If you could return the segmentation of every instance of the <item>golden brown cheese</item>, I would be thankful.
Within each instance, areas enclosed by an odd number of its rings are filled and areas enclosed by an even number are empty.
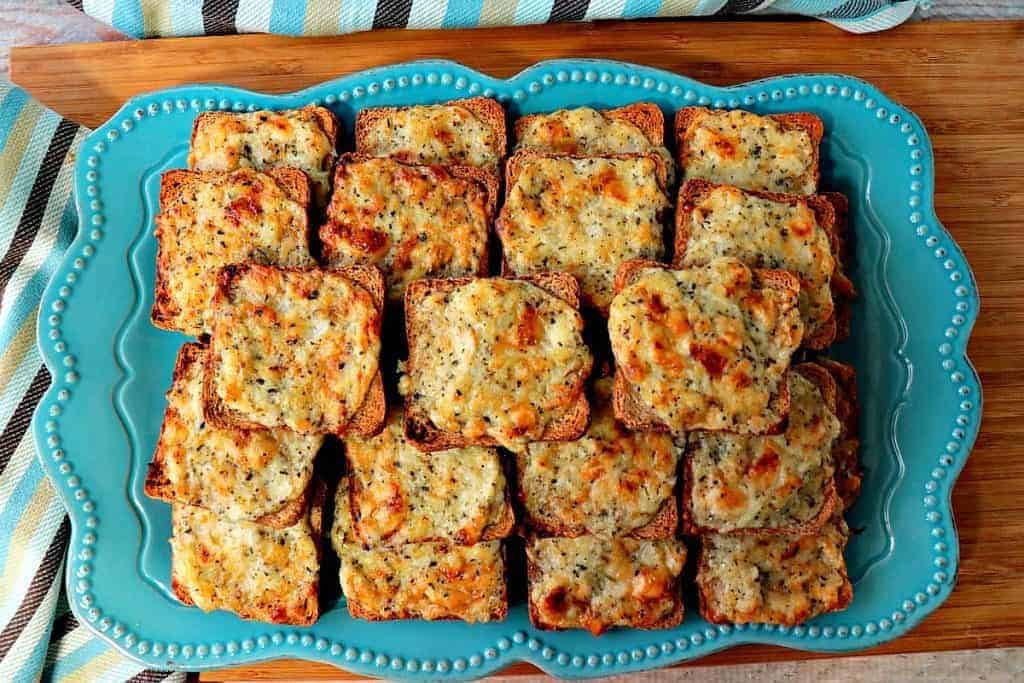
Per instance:
[[[840,516],[816,534],[803,536],[752,536],[708,535],[702,537],[702,551],[697,580],[702,606],[701,610],[706,619],[715,623],[766,623],[791,626],[799,624],[821,614],[845,609],[852,598],[852,587],[848,578],[843,554],[849,531]]]
[[[260,111],[244,113],[210,112],[203,115],[192,140],[188,162],[191,169],[201,171],[231,171],[240,168],[253,168],[257,170],[279,167],[288,167],[300,169],[311,178],[320,207],[326,202],[329,190],[330,172],[334,159],[334,145],[314,107],[279,111]]]
[[[288,430],[277,429],[256,431],[219,428],[206,421],[203,413],[202,394],[206,350],[191,343],[181,349],[173,386],[167,394],[167,406],[155,457],[167,482],[167,494],[176,501],[209,509],[227,520],[253,520],[276,512],[305,493],[312,477],[314,459],[323,442],[323,437],[296,434]]]
[[[369,438],[348,438],[345,443],[351,482],[351,501],[354,520],[351,528],[353,539],[369,547],[444,540],[464,545],[480,542],[489,529],[501,523],[510,512],[506,497],[506,480],[497,450],[492,448],[468,447],[430,453],[421,452],[407,441],[403,431],[401,409],[391,409],[385,428],[379,435]]]
[[[723,532],[745,529],[787,529],[813,521],[822,510],[833,474],[832,446],[840,431],[839,421],[829,409],[819,390],[813,383],[796,372],[786,374],[792,400],[786,431],[780,435],[748,437],[721,432],[694,432],[688,435],[688,450],[691,479],[689,486],[689,511],[695,526]]]
[[[380,266],[389,280],[389,299],[400,302],[408,282],[425,277],[447,277],[478,274],[486,269],[489,212],[487,191],[482,185],[469,179],[457,178],[440,166],[409,166],[390,159],[369,159],[338,164],[327,223],[319,229],[326,262],[333,266],[372,263]]]
[[[831,288],[831,278],[836,266],[828,234],[818,223],[815,213],[806,203],[785,203],[751,195],[733,187],[716,187],[699,199],[694,206],[689,218],[689,237],[682,263],[686,267],[709,262],[715,258],[729,256],[737,258],[752,267],[787,270],[797,275],[801,281],[799,304],[801,315],[805,323],[805,337],[811,337],[817,329],[832,318],[834,310]]]
[[[351,534],[351,517],[347,493],[340,487],[337,495],[332,540],[341,562],[340,581],[351,615],[372,620],[407,619],[459,619],[469,622],[483,622],[503,619],[507,611],[507,597],[504,556],[500,541],[491,541],[465,546],[435,542],[415,543],[394,547],[367,549],[346,540]]]
[[[562,300],[531,283],[498,278],[474,280],[451,291],[436,291],[423,298],[416,315],[430,325],[429,334],[417,334],[409,356],[415,358],[399,387],[437,428],[476,439],[487,435],[513,450],[540,437],[548,425],[556,423],[576,405],[593,362],[582,336],[583,321],[578,311]]]
[[[319,536],[306,517],[290,528],[276,529],[249,522],[231,522],[220,519],[212,511],[176,503],[173,507],[172,564],[172,584],[179,597],[206,611],[218,609],[230,610],[245,618],[275,623],[312,624],[318,616]]]
[[[372,124],[365,129],[365,134],[358,142],[358,151],[376,156],[388,156],[413,164],[464,165],[495,168],[503,154],[505,141],[499,138],[497,131],[467,108],[456,104],[439,104],[393,109],[372,120]]]
[[[725,111],[702,111],[693,118],[684,134],[687,147],[683,179],[702,178],[712,182],[738,186],[746,189],[799,194],[810,194],[816,192],[815,158],[814,145],[807,131],[799,128],[786,128],[774,119],[739,110]]]
[[[682,270],[649,268],[615,296],[610,309],[609,332],[618,371],[624,373],[639,401],[674,432],[696,429],[727,430],[743,433],[764,433],[778,424],[785,415],[774,414],[771,401],[778,392],[792,353],[799,347],[803,328],[794,291],[764,286],[746,265],[727,257],[701,267]]]
[[[573,529],[573,535],[590,534],[607,538],[625,535],[650,523],[666,504],[674,505],[673,493],[680,454],[669,435],[662,433],[628,431],[615,421],[611,404],[611,380],[603,379],[597,382],[590,426],[585,436],[577,441],[529,444],[517,457],[520,481],[519,494],[529,518],[542,521],[546,527],[558,527],[563,531]]]
[[[214,393],[223,406],[249,421],[267,427],[284,426],[302,434],[340,433],[359,409],[378,370],[380,343],[380,315],[370,294],[338,272],[318,269],[291,270],[251,265],[231,281],[230,290],[219,297],[211,344],[216,367],[212,380]]]
[[[664,146],[653,144],[640,127],[623,117],[607,116],[601,112],[587,107],[560,110],[546,114],[530,115],[526,124],[518,132],[517,148],[564,154],[590,156],[652,152],[662,157],[671,178],[673,163],[670,154]]]
[[[540,157],[525,162],[508,194],[498,225],[506,262],[513,273],[524,274],[547,271],[566,271],[576,276],[586,297],[600,309],[606,309],[611,301],[616,270],[623,261],[635,258],[660,259],[664,252],[662,216],[669,204],[659,178],[657,163],[652,157],[628,158],[554,158]]]
[[[161,203],[160,212],[156,218],[156,236],[159,244],[158,265],[158,289],[169,297],[168,308],[174,319],[167,322],[180,331],[195,336],[208,332],[212,323],[211,298],[216,288],[217,274],[221,267],[234,263],[251,262],[289,266],[315,265],[309,250],[307,207],[291,199],[288,194],[271,176],[248,169],[227,173],[205,173],[182,184],[180,192]]]
[[[576,538],[534,538],[527,543],[530,605],[536,619],[547,628],[584,628],[598,635],[616,626],[654,628],[671,619],[681,608],[680,577],[686,561],[686,551],[681,539],[641,540],[629,538],[601,539],[590,535]]]

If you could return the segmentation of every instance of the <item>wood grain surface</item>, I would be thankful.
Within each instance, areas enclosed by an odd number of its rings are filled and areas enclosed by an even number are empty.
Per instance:
[[[131,95],[188,82],[220,82],[273,92],[290,91],[371,66],[423,58],[450,58],[496,76],[508,76],[537,61],[561,57],[602,57],[630,61],[671,70],[713,84],[728,84],[793,72],[835,71],[865,78],[920,115],[931,134],[936,156],[937,211],[945,225],[963,247],[977,277],[983,303],[969,351],[984,386],[985,409],[980,438],[954,491],[953,502],[961,543],[959,585],[949,600],[909,635],[865,654],[1024,646],[1024,406],[1024,106],[1024,22],[912,23],[879,35],[853,36],[822,23],[673,21],[568,25],[462,31],[385,31],[330,38],[299,39],[265,36],[246,36],[17,48],[11,52],[11,78],[63,115],[92,126],[104,121]],[[346,675],[331,667],[295,661],[279,661],[203,674],[203,680],[340,678]],[[823,656],[760,646],[745,646],[704,658],[699,664],[750,662]],[[533,672],[532,666],[519,664],[507,671]]]

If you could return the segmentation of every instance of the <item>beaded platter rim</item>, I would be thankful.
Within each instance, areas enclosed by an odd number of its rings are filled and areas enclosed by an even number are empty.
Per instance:
[[[495,79],[450,61],[432,60],[393,65],[355,73],[290,94],[268,95],[226,86],[184,86],[137,96],[85,140],[76,163],[75,185],[80,230],[42,299],[38,327],[39,347],[54,380],[36,411],[33,427],[40,459],[72,517],[72,532],[64,581],[75,617],[124,654],[150,667],[197,670],[289,656],[321,661],[366,675],[417,678],[478,678],[524,659],[560,677],[579,678],[650,669],[700,657],[742,643],[766,643],[814,651],[847,651],[878,645],[910,630],[944,601],[955,584],[959,552],[950,499],[952,488],[978,433],[982,403],[980,382],[966,355],[966,345],[979,309],[976,284],[965,257],[933,212],[934,164],[928,135],[917,117],[864,81],[836,74],[802,74],[769,78],[728,87],[712,87],[676,74],[623,62],[575,59],[537,63],[507,80]],[[132,626],[101,606],[109,599],[93,593],[93,573],[103,565],[94,561],[102,526],[88,488],[90,464],[61,439],[61,417],[73,402],[89,394],[88,372],[82,372],[61,322],[88,271],[88,263],[108,240],[98,169],[103,153],[146,120],[166,116],[191,116],[208,109],[235,111],[313,103],[358,107],[385,93],[421,90],[431,101],[477,95],[493,96],[513,107],[545,91],[579,83],[595,88],[626,88],[636,92],[636,101],[651,96],[670,100],[673,106],[753,107],[792,100],[794,108],[811,100],[856,102],[867,121],[897,129],[907,143],[906,167],[899,176],[910,185],[901,226],[911,234],[880,232],[884,251],[880,268],[885,268],[891,239],[916,239],[939,264],[954,307],[944,327],[928,334],[943,374],[960,398],[954,425],[938,456],[914,456],[933,469],[922,491],[905,492],[919,500],[935,572],[915,579],[915,588],[899,604],[883,606],[876,618],[860,623],[787,627],[708,625],[691,612],[679,630],[649,633],[645,644],[615,645],[614,631],[580,651],[558,647],[554,634],[509,625],[504,634],[487,642],[467,630],[464,656],[419,659],[380,651],[380,645],[355,645],[350,633],[326,633],[317,627],[293,628],[238,621],[239,637],[163,642],[144,637],[145,625]],[[882,283],[889,307],[902,324],[894,354],[904,373],[901,393],[893,409],[894,425],[913,390],[920,400],[934,400],[920,381],[925,360],[905,356],[910,334],[889,284]],[[894,434],[900,480],[906,467]],[[115,243],[127,249],[137,236],[127,235]]]

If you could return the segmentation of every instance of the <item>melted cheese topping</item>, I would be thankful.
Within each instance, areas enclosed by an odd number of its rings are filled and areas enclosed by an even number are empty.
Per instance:
[[[447,292],[432,292],[419,303],[415,316],[422,328],[411,341],[409,371],[403,378],[399,388],[412,399],[412,405],[440,429],[475,439],[489,437],[512,449],[541,438],[549,425],[556,423],[576,406],[592,364],[592,357],[582,338],[583,322],[581,315],[564,301],[530,283],[497,278],[476,280]]]
[[[309,624],[316,620],[318,614],[317,599],[319,565],[317,536],[305,518],[290,528],[276,529],[248,522],[230,522],[219,519],[214,512],[186,505],[175,505],[173,509],[172,576],[176,589],[184,591],[195,604],[205,611],[225,608],[245,618],[276,623]]]
[[[454,177],[441,167],[411,167],[386,158],[339,164],[334,191],[328,211],[328,221],[320,230],[325,260],[331,265],[374,263],[383,269],[389,280],[389,299],[401,301],[407,282],[425,277],[447,277],[476,274],[486,267],[488,226],[487,190],[475,182]]]
[[[563,529],[571,527],[575,535],[584,533],[607,537],[622,536],[648,524],[669,501],[672,505],[679,452],[668,435],[661,433],[628,431],[615,421],[611,403],[611,380],[603,379],[596,384],[597,398],[593,405],[590,426],[585,436],[577,441],[553,443],[531,443],[517,458],[520,480],[520,496],[529,517]]]
[[[389,156],[409,163],[420,164],[457,165],[462,164],[480,167],[497,167],[505,143],[491,126],[465,107],[453,103],[382,110],[380,115],[372,118],[372,123],[365,128],[365,136],[358,141],[358,151],[376,156]]]
[[[659,259],[663,253],[661,214],[669,207],[667,198],[659,183],[656,162],[648,156],[623,159],[593,158],[538,158],[525,163],[508,195],[499,224],[505,258],[513,272],[524,274],[547,271],[566,271],[579,278],[584,295],[599,308],[606,309],[612,298],[615,273],[620,263],[631,258]]]
[[[356,520],[352,526],[353,536],[367,546],[396,545],[433,540],[448,540],[465,545],[480,541],[490,526],[499,522],[508,509],[506,498],[506,481],[497,451],[491,448],[469,447],[424,454],[406,441],[403,431],[401,410],[390,410],[385,430],[373,438],[351,438],[346,441],[346,453],[354,486],[351,499]]]
[[[651,627],[675,612],[681,600],[679,580],[687,557],[682,541],[675,539],[652,541],[623,538],[604,540],[590,536],[575,538],[535,538],[526,546],[530,565],[529,599],[543,624],[557,628],[584,628],[597,635],[615,626]]]
[[[239,113],[218,112],[204,116],[203,123],[195,132],[189,155],[189,168],[200,171],[230,171],[242,168],[253,168],[257,170],[279,167],[291,167],[304,171],[312,180],[320,207],[326,202],[329,190],[330,172],[334,158],[334,145],[322,127],[313,107],[292,110]]]
[[[369,293],[337,272],[317,270],[289,271],[263,266],[250,266],[233,280],[230,295],[219,304],[210,347],[215,357],[214,391],[224,406],[265,427],[285,426],[299,433],[343,432],[352,415],[358,411],[377,372],[380,347],[380,316]]]
[[[838,518],[825,526],[819,534],[803,536],[745,536],[711,535],[703,537],[702,559],[697,576],[705,611],[717,622],[750,623],[768,623],[793,626],[824,613],[844,609],[852,596],[852,588],[847,577],[843,553],[848,535],[846,524]]]
[[[653,144],[640,128],[624,118],[606,115],[589,107],[580,107],[531,116],[519,132],[517,147],[521,149],[532,149],[543,152],[587,156],[653,152],[663,157],[671,178],[673,165],[670,153],[664,146]]]
[[[719,259],[704,267],[682,270],[648,269],[614,298],[609,315],[609,333],[617,366],[633,387],[636,398],[674,432],[696,429],[727,430],[743,433],[765,433],[785,416],[773,414],[772,403],[792,354],[800,344],[803,328],[796,305],[796,292],[758,286],[751,270],[735,259]]]
[[[207,508],[229,520],[252,520],[275,512],[303,495],[312,477],[314,459],[323,441],[322,437],[299,435],[287,430],[264,430],[254,431],[218,428],[207,422],[203,414],[202,391],[206,352],[201,350],[186,365],[167,395],[168,404],[158,446],[158,454],[163,458],[163,470],[171,489],[170,493],[176,501]]]
[[[689,435],[689,465],[693,480],[690,486],[690,512],[695,525],[723,532],[755,528],[785,529],[812,521],[819,513],[825,501],[826,487],[833,475],[832,446],[840,431],[840,423],[829,409],[817,387],[798,373],[787,373],[791,398],[791,407],[785,433],[766,437],[745,437],[726,433],[696,432]]]
[[[364,549],[361,545],[349,542],[352,520],[346,486],[340,486],[337,494],[332,541],[341,561],[340,583],[352,614],[363,618],[392,619],[424,618],[429,620],[454,618],[470,622],[484,622],[502,618],[507,610],[504,558],[500,540],[461,546],[435,542],[413,543],[391,548]]]
[[[182,191],[162,205],[156,220],[156,236],[159,242],[158,279],[165,281],[173,325],[182,332],[197,336],[209,331],[211,323],[211,298],[216,288],[217,274],[221,267],[234,263],[252,262],[290,266],[314,265],[308,244],[307,208],[292,200],[272,177],[250,170],[241,170],[224,174],[206,174],[182,185]]]
[[[833,316],[834,306],[831,291],[831,278],[836,266],[828,235],[818,224],[814,211],[806,203],[790,204],[757,197],[732,187],[716,187],[699,200],[694,207],[689,220],[689,235],[683,265],[687,267],[708,262],[718,257],[732,256],[752,267],[787,270],[797,275],[801,282],[799,306],[808,337]]]
[[[684,178],[701,178],[714,182],[737,186],[745,189],[802,194],[812,194],[817,190],[814,170],[815,156],[812,141],[806,129],[785,129],[776,119],[739,110],[703,112],[694,117],[683,136],[686,148]]]

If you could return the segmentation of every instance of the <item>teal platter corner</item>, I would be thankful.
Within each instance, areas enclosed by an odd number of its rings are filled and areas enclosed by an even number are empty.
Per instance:
[[[900,637],[943,603],[955,585],[959,552],[950,493],[977,435],[982,409],[981,385],[965,351],[979,308],[978,290],[964,255],[934,213],[934,160],[928,135],[918,117],[864,81],[836,74],[799,74],[725,87],[712,87],[666,71],[619,62],[575,59],[539,63],[504,81],[448,61],[423,61],[366,70],[291,94],[269,95],[218,85],[185,86],[137,96],[87,138],[79,153],[75,176],[79,232],[43,297],[38,324],[38,343],[53,380],[32,423],[40,459],[70,512],[72,532],[65,576],[68,599],[78,619],[128,656],[156,669],[202,670],[288,656],[321,661],[361,674],[386,678],[467,679],[483,677],[522,659],[563,678],[596,677],[661,667],[745,643],[764,643],[802,650],[849,653]],[[532,628],[521,600],[513,602],[506,622],[480,625],[451,622],[368,622],[352,619],[338,600],[327,601],[322,618],[310,628],[277,627],[181,606],[168,591],[170,508],[142,494],[145,470],[157,438],[176,351],[185,338],[149,324],[155,253],[153,226],[161,171],[184,166],[192,121],[199,111],[277,109],[317,103],[335,111],[349,140],[355,115],[363,107],[430,103],[475,95],[496,96],[514,116],[576,106],[613,107],[639,101],[655,102],[670,116],[682,106],[739,107],[763,113],[802,110],[820,115],[827,129],[822,149],[822,187],[849,196],[854,239],[851,276],[859,291],[850,338],[831,352],[858,370],[864,494],[848,515],[854,534],[846,553],[855,596],[849,608],[792,628],[711,625],[701,619],[690,594],[684,624],[667,631],[616,630],[596,638],[585,632],[546,632]]]

